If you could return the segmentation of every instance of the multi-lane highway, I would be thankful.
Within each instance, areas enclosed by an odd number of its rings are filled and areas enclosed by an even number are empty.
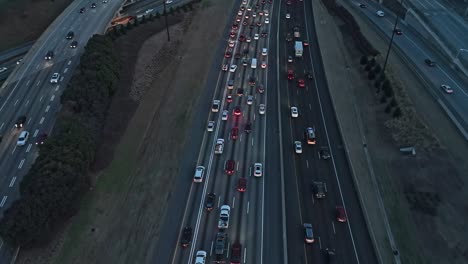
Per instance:
[[[20,64],[15,69],[4,83],[0,91],[0,134],[2,138],[0,145],[0,203],[0,215],[19,196],[18,187],[21,180],[38,154],[38,147],[36,143],[40,134],[45,133],[49,134],[52,129],[56,114],[60,107],[60,96],[72,74],[74,67],[78,64],[80,55],[89,38],[94,34],[104,32],[109,22],[122,3],[112,0],[106,3],[98,2],[96,8],[90,8],[92,1],[75,1],[59,16],[36,42]],[[9,263],[13,250],[2,242],[0,248],[0,263]],[[29,138],[24,146],[18,146],[17,141],[21,131],[29,131]],[[15,128],[15,123],[21,115],[26,117],[23,128]],[[52,73],[59,73],[58,83],[51,83]],[[48,51],[54,51],[54,56],[49,60],[44,60]],[[74,39],[65,39],[69,31],[74,31]],[[71,49],[70,45],[72,41],[77,41],[77,47]],[[84,13],[78,12],[82,7],[86,7]]]
[[[458,127],[467,139],[468,137],[468,93],[466,81],[452,67],[450,58],[441,57],[440,53],[432,49],[425,40],[421,39],[414,31],[413,27],[405,25],[404,23],[399,23],[398,27],[402,29],[403,35],[395,35],[394,40],[394,48],[392,52],[398,51],[403,55],[402,57],[415,72],[420,76],[428,90],[452,117]],[[352,2],[349,5],[367,17],[371,23],[375,25],[382,35],[389,39],[392,33],[395,21],[395,16],[387,12],[384,17],[379,17],[375,15],[376,10],[381,8],[379,5],[369,2],[367,8],[359,8],[359,2]],[[450,85],[453,90],[453,94],[448,94],[441,89],[442,84]],[[426,58],[436,62],[434,67],[428,66],[424,61]]]
[[[189,162],[188,169],[181,168],[183,174],[170,205],[171,210],[163,227],[159,244],[154,255],[157,260],[164,263],[194,263],[197,251],[205,251],[207,256],[206,263],[220,259],[227,261],[233,257],[232,245],[241,245],[241,263],[326,263],[326,248],[335,249],[337,263],[377,263],[367,229],[354,188],[330,99],[315,34],[311,3],[293,1],[288,6],[286,1],[267,2],[263,3],[259,0],[246,2],[244,10],[233,10],[234,22],[238,20],[239,28],[228,26],[225,39],[219,41],[223,55],[230,54],[218,64],[219,60],[215,62],[212,79],[208,86],[211,95],[200,108],[206,119],[198,118],[202,123],[193,126],[200,130],[192,134],[192,141],[202,141],[197,150],[198,155]],[[297,40],[310,40],[310,46],[306,47],[302,58],[294,58],[294,40],[286,42],[286,35],[293,32],[294,25],[300,27],[301,37]],[[312,188],[313,181],[321,181],[327,185],[326,199],[314,199]],[[223,204],[230,206],[229,228],[219,230],[220,208]],[[312,223],[315,242],[310,244],[305,243],[304,223]],[[343,206],[347,211],[347,221],[343,223],[336,221],[335,206]],[[315,128],[316,145],[308,145],[304,135],[307,127]],[[192,228],[191,243],[185,248],[181,246],[184,227]],[[205,167],[202,182],[193,182],[196,166]],[[213,211],[206,210],[206,201],[209,193],[216,194]],[[222,154],[215,154],[216,139],[224,139],[224,149]],[[261,163],[263,167],[262,176],[254,177],[254,163]],[[293,147],[293,141],[302,141],[302,154],[296,154]],[[216,241],[217,233],[228,234],[224,244]],[[293,118],[290,111],[291,105],[299,108],[299,117]],[[247,180],[247,189],[243,192],[238,190],[241,180]],[[325,159],[319,155],[321,149],[331,154],[331,158]],[[287,70],[294,70],[295,79],[288,81]],[[235,163],[233,173],[226,167],[229,159]],[[224,249],[222,256],[216,256],[217,243]],[[212,100],[220,100],[219,106],[213,111]],[[214,121],[213,132],[206,127],[210,121]],[[306,87],[298,87],[298,79],[303,79]],[[257,58],[257,66],[252,68],[252,58]],[[228,120],[223,120],[223,110],[228,112]],[[306,78],[307,71],[314,75],[313,79]],[[266,113],[260,111],[260,104],[265,105]],[[256,85],[250,85],[251,77],[255,77]],[[230,72],[231,65],[237,65],[235,72]],[[235,115],[236,107],[241,110],[240,116]],[[251,124],[251,132],[245,130],[247,124]],[[253,96],[253,103],[249,104],[249,95]],[[293,61],[288,63],[288,56],[293,56]],[[231,51],[229,46],[230,40],[234,46]],[[261,68],[262,62],[266,63],[266,69]],[[262,55],[264,47],[268,55]],[[229,81],[234,81],[231,89]]]

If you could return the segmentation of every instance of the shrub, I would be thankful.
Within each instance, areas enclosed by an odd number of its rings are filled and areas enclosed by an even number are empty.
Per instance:
[[[398,118],[402,116],[402,112],[400,108],[401,107],[396,107],[394,111],[393,112],[393,118]]]
[[[369,66],[374,67],[376,65],[376,61],[375,58],[371,58],[368,62],[367,66],[368,65],[371,65]]]
[[[371,69],[371,67],[368,63],[364,68],[365,71],[370,71]]]
[[[379,79],[380,82],[382,82],[386,81],[386,77],[385,73],[381,71],[378,79]]]
[[[367,56],[363,55],[362,57],[361,55],[360,64],[360,65],[364,66],[365,65],[368,63],[368,59]]]
[[[389,85],[385,90],[384,88],[384,92],[385,96],[389,97],[389,98],[393,96],[394,92],[393,94],[393,89],[391,85]]]
[[[376,75],[381,72],[382,69],[380,65],[378,64],[374,67],[373,71]]]
[[[378,80],[377,79],[374,83],[374,87],[379,90],[380,90],[381,82]]]
[[[392,107],[396,107],[398,105],[396,99],[395,100],[394,96],[390,102],[390,106]]]
[[[375,78],[376,77],[374,72],[373,71],[369,71],[368,74],[368,79],[370,80],[374,80]]]

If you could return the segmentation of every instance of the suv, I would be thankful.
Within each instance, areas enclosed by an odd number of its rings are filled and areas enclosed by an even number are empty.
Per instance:
[[[203,180],[205,168],[204,166],[197,166],[195,170],[193,182],[202,182]]]
[[[227,175],[233,175],[235,171],[235,161],[233,160],[227,160],[225,164],[225,171]]]
[[[54,52],[52,51],[48,51],[45,56],[45,60],[51,60],[53,58],[54,54]]]
[[[205,264],[207,253],[206,251],[197,251],[195,259],[195,264]]]
[[[182,247],[186,247],[190,244],[192,237],[192,228],[190,227],[185,227],[182,233],[182,236],[180,242]]]
[[[304,227],[305,235],[304,239],[306,243],[313,243],[314,241],[313,231],[312,224],[308,223],[304,223],[303,225]]]
[[[23,116],[18,117],[18,118],[15,124],[15,128],[21,128],[23,127],[25,122],[26,122],[26,116],[23,115]]]
[[[313,184],[313,190],[314,196],[318,199],[320,199],[325,198],[327,190],[326,185],[326,183],[317,181],[314,181]]]
[[[66,37],[66,39],[72,39],[74,37],[74,33],[75,32],[72,31],[68,32],[68,33]]]
[[[306,128],[305,136],[307,141],[307,144],[312,144],[312,145],[316,144],[315,132],[313,128],[311,127],[307,127],[309,128]]]

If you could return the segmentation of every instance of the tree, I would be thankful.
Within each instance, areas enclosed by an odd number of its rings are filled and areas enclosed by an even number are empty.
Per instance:
[[[141,24],[145,24],[147,22],[146,15],[143,15],[142,19],[141,20]]]
[[[381,71],[378,79],[382,82],[384,82],[386,80],[386,76],[384,72]]]
[[[381,100],[380,98],[380,103],[383,103],[381,104],[386,103],[387,99],[385,95],[382,95]]]
[[[137,27],[140,23],[138,16],[137,18],[135,18],[133,25],[133,26]]]
[[[169,12],[171,15],[174,15],[174,11],[173,7],[170,7]]]
[[[150,12],[149,19],[150,21],[154,21],[154,15],[151,13]]]
[[[360,64],[362,66],[363,66],[367,64],[368,62],[368,57],[364,55],[362,57],[361,55]]]
[[[387,114],[391,112],[391,108],[392,109],[390,105],[387,105],[384,111],[386,112],[384,113],[388,113]]]
[[[368,79],[370,80],[374,80],[375,78],[375,73],[373,71],[369,71],[368,74]]]
[[[370,71],[371,69],[371,67],[368,63],[364,68],[365,71]]]
[[[133,28],[133,24],[130,22],[129,21],[126,25],[127,30],[131,30]]]
[[[402,116],[402,112],[400,108],[401,107],[396,107],[394,111],[393,112],[393,118],[398,118]]]
[[[390,102],[390,106],[392,107],[396,107],[398,104],[395,98],[394,99],[394,96]]]
[[[369,66],[374,67],[376,63],[376,61],[374,57],[372,58],[368,61],[367,65],[371,65]]]
[[[380,70],[382,70],[380,65],[378,63],[377,66],[376,64],[373,70],[373,71],[376,75],[382,71]]]
[[[384,87],[384,92],[385,96],[389,97],[389,98],[393,96],[394,92],[393,94],[393,89],[391,85],[387,86],[385,89]]]
[[[378,90],[380,90],[381,82],[378,80],[377,79],[374,83],[374,87]]]
[[[159,12],[156,12],[155,18],[156,17],[158,19],[160,19],[161,15]]]

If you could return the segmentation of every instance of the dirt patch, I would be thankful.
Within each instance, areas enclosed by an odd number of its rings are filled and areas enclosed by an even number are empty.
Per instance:
[[[171,27],[171,42],[167,44],[167,37],[164,31],[148,39],[139,50],[135,66],[129,60],[127,95],[132,104],[139,104],[114,153],[113,159],[107,168],[97,174],[97,180],[94,188],[86,198],[78,215],[73,218],[71,223],[63,235],[64,244],[56,243],[56,254],[52,253],[41,263],[150,263],[153,248],[157,242],[160,225],[166,211],[166,201],[178,174],[179,160],[192,110],[204,85],[207,73],[217,45],[216,41],[205,41],[211,39],[220,39],[232,1],[214,2],[204,1],[190,14],[186,15],[181,23]],[[36,256],[21,251],[20,263],[38,263]],[[118,109],[117,114],[113,113],[115,119],[122,115],[127,116],[125,109]],[[135,43],[135,38],[129,37],[127,41]],[[126,50],[128,46],[121,46]]]
[[[321,12],[324,8],[315,4],[317,31],[330,90],[335,105],[336,111],[346,144],[354,172],[361,194],[361,201],[364,205],[371,234],[376,244],[377,253],[381,255],[381,263],[393,263],[393,259],[383,226],[379,220],[381,216],[373,198],[376,193],[371,182],[362,146],[364,140],[367,144],[379,189],[385,203],[385,207],[401,258],[402,263],[466,263],[468,259],[467,239],[468,233],[462,224],[468,213],[466,181],[468,147],[465,141],[439,106],[401,59],[393,51],[389,58],[388,75],[390,79],[401,84],[402,94],[407,94],[408,101],[403,102],[413,109],[411,118],[416,118],[421,123],[416,126],[429,134],[422,137],[416,157],[404,156],[398,151],[397,137],[383,124],[392,118],[384,111],[385,105],[381,104],[374,88],[365,75],[359,68],[359,54],[347,44],[346,35],[339,32],[341,22]],[[358,13],[352,8],[346,6],[355,17],[363,33],[380,52],[386,51],[388,40],[382,40],[369,24],[360,18]],[[357,130],[356,125],[362,119],[363,126]],[[420,142],[415,138],[405,138],[410,142]],[[349,70],[344,70],[345,66],[350,66]],[[431,137],[436,142],[430,142]]]
[[[15,47],[20,44],[37,39],[64,9],[73,1],[69,0],[16,0],[12,1],[6,0],[0,0],[0,36],[2,36],[2,41],[0,41],[0,51]]]

